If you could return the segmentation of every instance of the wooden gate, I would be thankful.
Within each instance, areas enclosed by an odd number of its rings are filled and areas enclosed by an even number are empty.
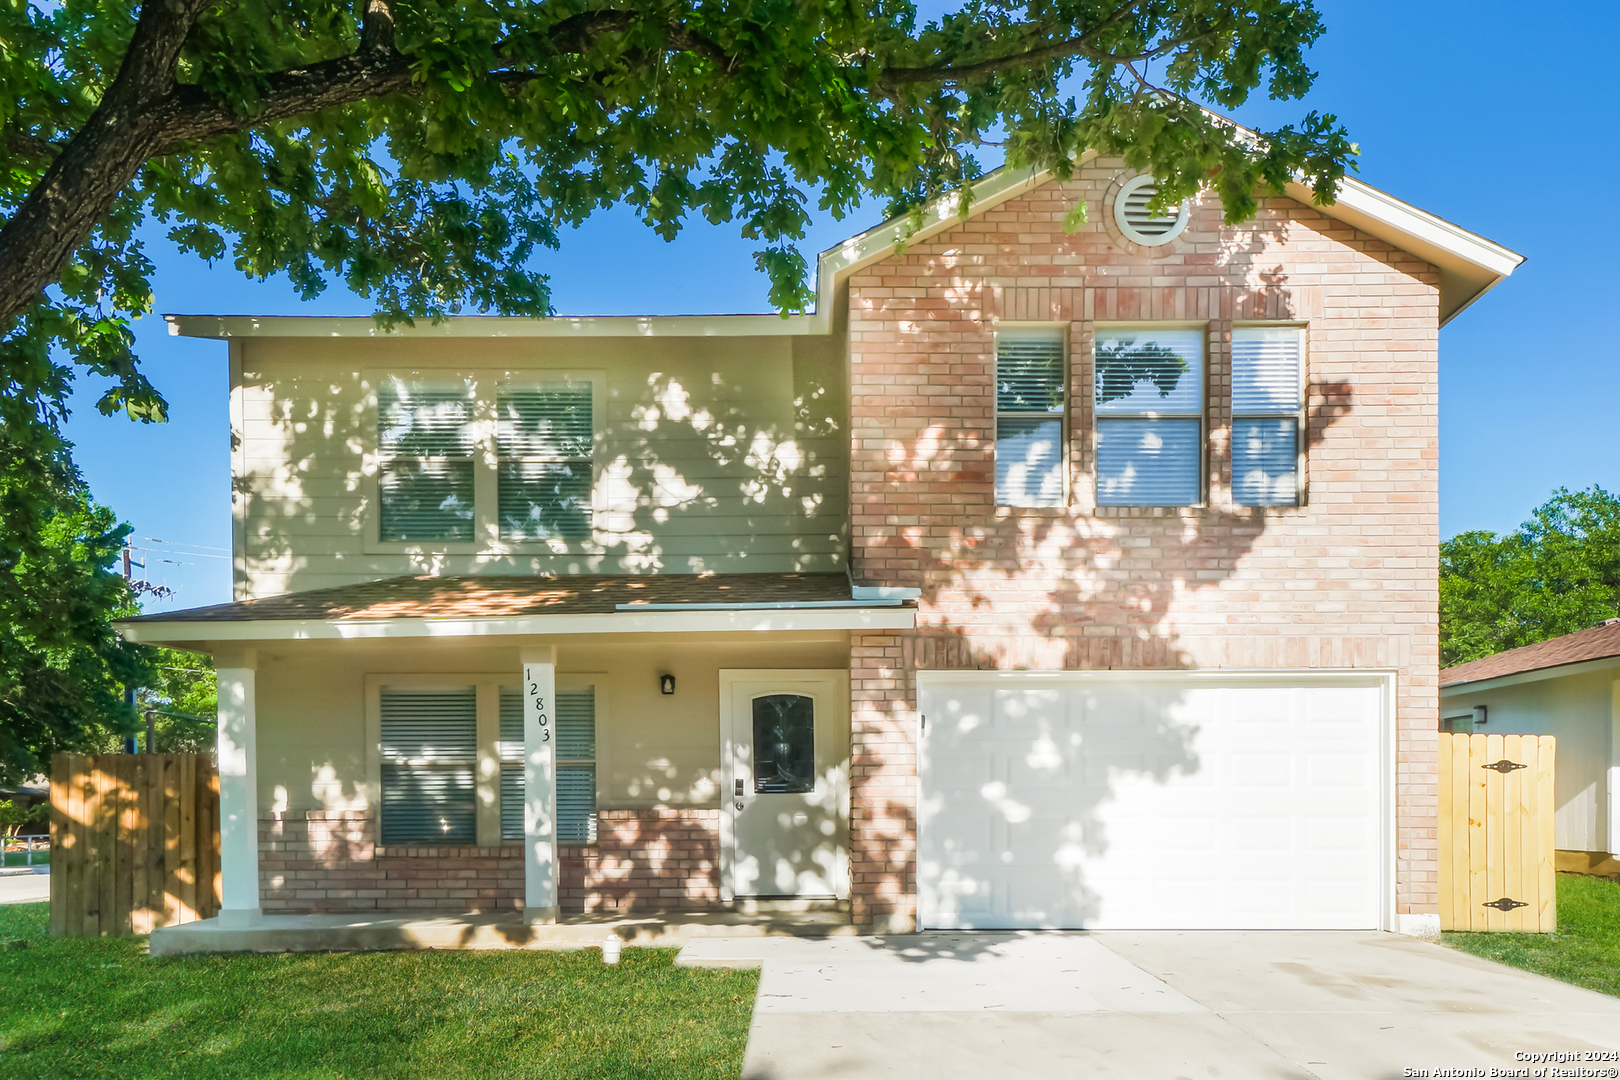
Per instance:
[[[1557,928],[1554,862],[1554,782],[1555,740],[1552,736],[1443,733],[1439,735],[1439,892],[1442,930],[1552,932]]]
[[[50,877],[50,931],[59,936],[88,937],[148,932],[156,928],[214,916],[219,908],[219,806],[217,770],[207,755],[58,755],[52,760],[51,801],[52,867]]]

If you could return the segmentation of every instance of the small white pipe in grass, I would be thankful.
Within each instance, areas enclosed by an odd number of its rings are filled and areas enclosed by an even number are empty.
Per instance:
[[[614,965],[618,964],[621,958],[622,940],[615,935],[610,935],[602,942],[602,960],[605,964]]]

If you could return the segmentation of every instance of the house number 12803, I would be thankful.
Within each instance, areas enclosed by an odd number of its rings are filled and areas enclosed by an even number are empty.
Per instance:
[[[528,695],[534,703],[537,714],[537,721],[540,728],[540,742],[546,743],[551,741],[548,716],[545,711],[544,701],[537,683],[529,681],[528,688]]]

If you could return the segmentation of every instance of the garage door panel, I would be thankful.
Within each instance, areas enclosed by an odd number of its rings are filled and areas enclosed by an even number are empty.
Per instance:
[[[936,709],[948,722],[930,726],[921,751],[919,898],[924,925],[931,927],[1250,928],[1361,928],[1378,926],[1380,835],[1379,697],[1375,687],[1211,686],[1179,689],[1171,682],[1039,684],[1017,688],[992,675],[996,693],[924,690],[925,709]],[[997,718],[993,724],[969,713],[986,705]]]
[[[1295,763],[1290,755],[1283,753],[1262,754],[1258,753],[1234,753],[1226,759],[1229,783],[1236,788],[1249,788],[1292,789],[1295,785]]]

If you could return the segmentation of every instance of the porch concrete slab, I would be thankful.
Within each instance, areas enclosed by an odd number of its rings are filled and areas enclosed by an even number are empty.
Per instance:
[[[578,916],[552,924],[526,925],[517,914],[434,915],[380,912],[376,914],[264,915],[245,925],[222,925],[217,917],[155,930],[148,941],[151,956],[241,952],[303,952],[444,949],[578,949],[599,946],[610,933],[631,947],[678,947],[711,934],[732,937],[787,935],[824,936],[857,933],[843,914],[814,912],[761,916],[729,912]]]
[[[692,942],[677,962],[737,964],[752,955],[763,971],[743,1073],[750,1080],[832,1080],[845,1077],[1076,1077],[1273,1077],[1372,1080],[1448,1070],[1521,1068],[1517,1052],[1620,1050],[1620,1000],[1498,965],[1418,940],[1378,932],[937,934],[813,941]]]

